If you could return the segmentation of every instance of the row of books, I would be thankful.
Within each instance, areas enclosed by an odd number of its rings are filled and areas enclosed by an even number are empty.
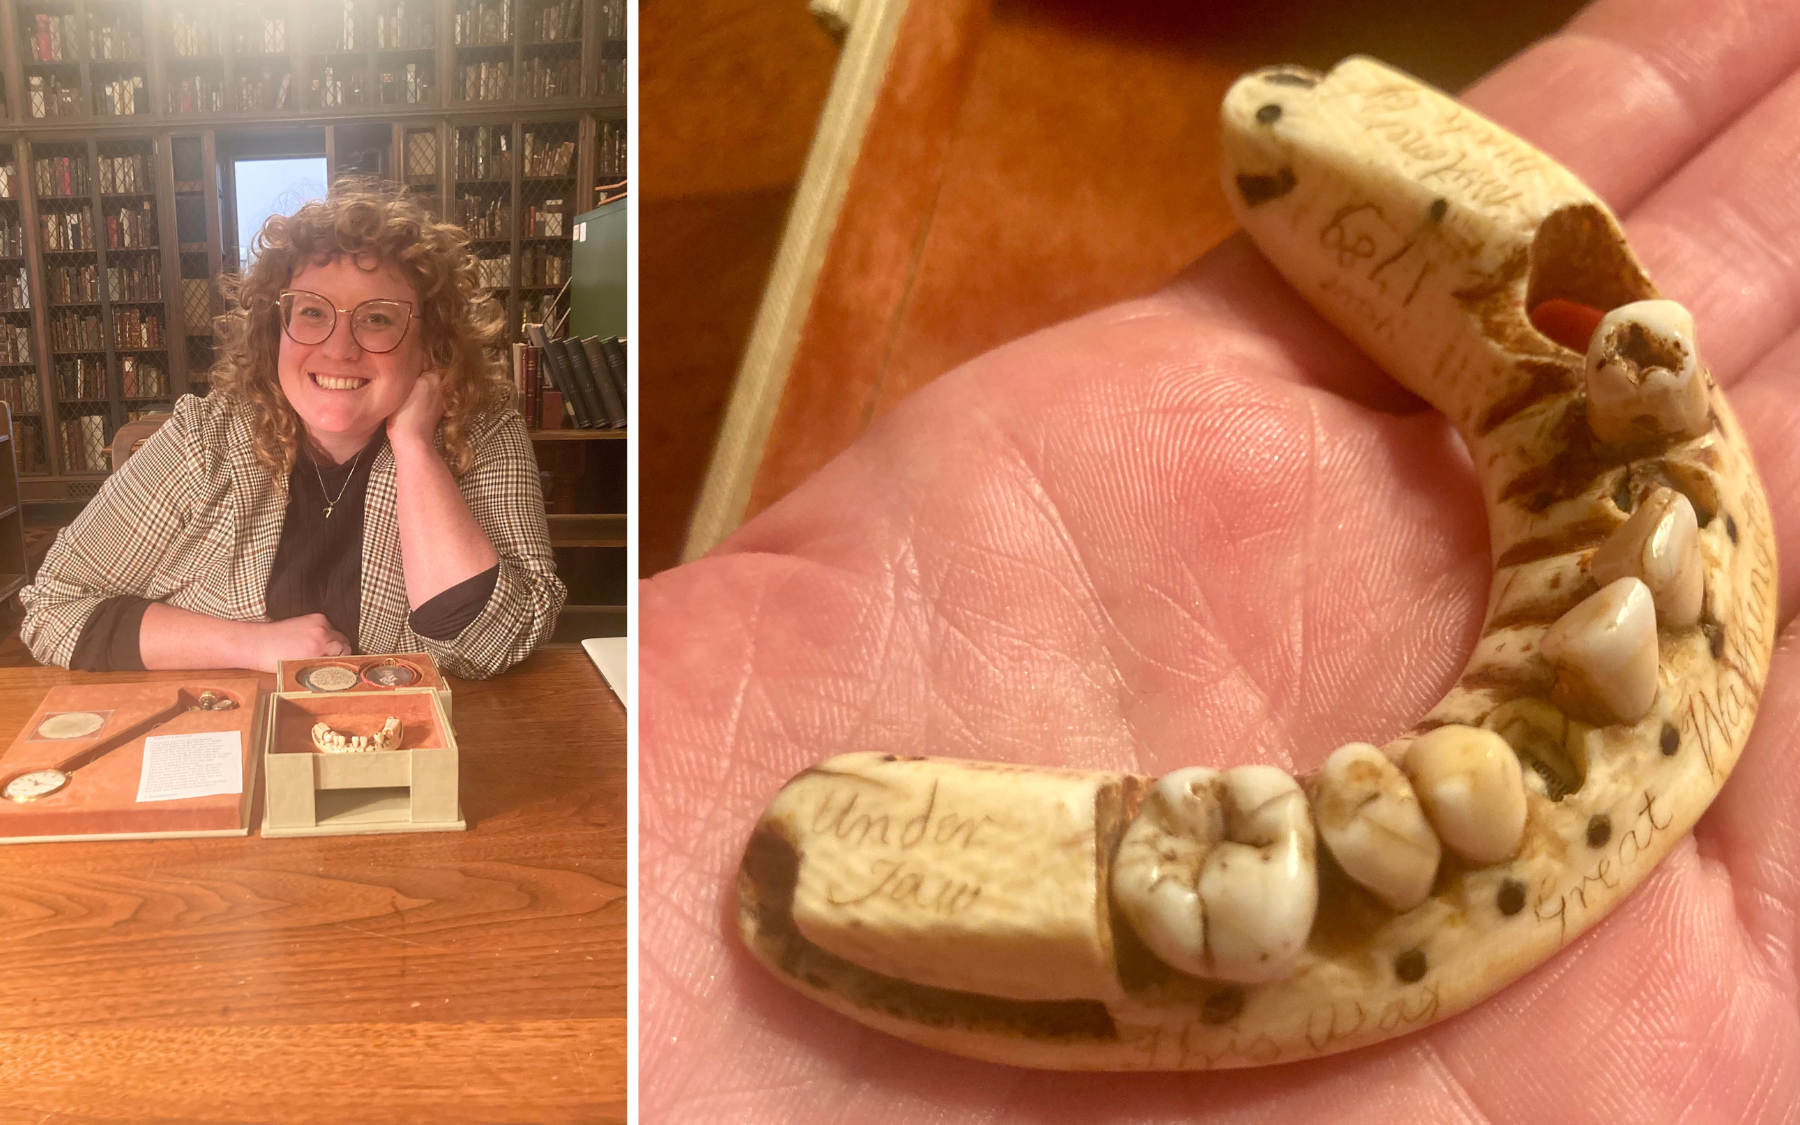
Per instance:
[[[497,257],[476,259],[478,285],[485,288],[504,289],[510,287],[512,255],[508,253]]]
[[[85,196],[91,193],[88,164],[84,155],[40,157],[33,160],[34,191],[38,197]]]
[[[525,286],[559,286],[569,279],[571,265],[569,255],[556,253],[550,246],[527,246],[520,252],[520,285]]]
[[[31,14],[29,26],[34,30],[29,39],[28,48],[32,61],[45,62],[79,61],[79,19],[74,13],[56,14],[39,12]]]
[[[46,270],[48,288],[52,304],[67,304],[100,301],[97,263],[77,266],[55,266]]]
[[[526,60],[520,72],[520,98],[536,99],[577,96],[580,92],[579,87],[580,68],[578,59],[534,59]]]
[[[109,467],[105,462],[106,415],[94,414],[64,419],[61,423],[64,469],[68,472],[105,472]]]
[[[453,214],[455,222],[459,225],[473,238],[509,238],[508,230],[510,223],[510,208],[499,198],[484,199],[474,194],[465,193],[457,197]]]
[[[19,186],[17,166],[14,161],[8,160],[0,164],[0,198],[11,199],[17,197]]]
[[[462,0],[454,11],[452,20],[453,42],[455,46],[484,45],[504,45],[512,43],[513,0]]]
[[[483,62],[466,64],[462,69],[462,101],[487,101],[506,100],[511,97],[511,62]]]
[[[580,35],[581,0],[551,0],[523,21],[523,29],[526,42],[546,42],[578,39]]]
[[[526,237],[565,237],[563,203],[562,198],[545,199],[541,204],[527,205],[523,232]]]
[[[122,21],[109,20],[96,26],[89,25],[89,54],[91,59],[109,61],[126,61],[137,60],[143,56],[143,46],[141,36],[136,27]],[[90,12],[90,20],[94,19],[94,13]]]
[[[11,311],[20,311],[29,309],[31,304],[29,287],[25,268],[21,266],[13,271],[0,271],[0,310]]]
[[[143,75],[128,76],[97,84],[95,113],[103,115],[130,115],[150,111]]]
[[[0,364],[29,364],[31,360],[31,330],[20,324],[0,324]],[[38,401],[38,376],[29,376],[31,380],[31,401]],[[15,410],[24,410],[18,403],[8,400]]]
[[[41,474],[46,472],[43,439],[38,419],[15,419],[13,439],[15,443],[19,469],[22,474]]]
[[[260,78],[241,76],[237,79],[235,91],[235,110],[246,111],[287,108],[292,75],[286,72],[280,73],[278,81],[271,67],[263,66]]]
[[[55,362],[54,371],[59,399],[65,402],[79,400],[103,400],[108,397],[106,364],[102,357],[79,356],[75,357],[60,357]]]
[[[24,256],[22,224],[18,219],[8,216],[0,220],[0,256],[19,257]]]
[[[148,193],[154,190],[149,161],[143,153],[119,156],[100,155],[98,160],[101,194]]]
[[[111,301],[156,301],[162,299],[161,272],[157,259],[151,258],[122,266],[108,266],[108,296]]]
[[[375,44],[378,50],[396,50],[430,48],[436,46],[436,24],[432,5],[426,0],[414,0],[410,8],[406,0],[399,0],[392,13],[378,13],[376,17]]]
[[[176,54],[183,57],[214,56],[223,54],[222,38],[212,20],[201,21],[187,12],[175,11],[169,14],[170,36],[171,44]]]
[[[541,323],[526,326],[529,344],[515,345],[515,379],[524,409],[530,411],[537,429],[562,429],[565,422],[582,429],[622,429],[627,423],[627,386],[625,341],[620,338],[549,339]],[[561,418],[557,413],[557,399],[561,402]],[[559,398],[547,400],[547,393],[553,393]]]
[[[575,141],[569,140],[546,144],[530,131],[522,135],[523,174],[528,177],[562,177],[572,175],[576,146]]]
[[[51,344],[53,349],[60,352],[77,351],[101,351],[104,347],[99,313],[83,314],[68,312],[53,313],[50,319]]]
[[[21,375],[15,374],[0,378],[0,400],[4,401],[13,413],[36,413],[41,411],[39,386],[35,373]]]
[[[91,250],[96,248],[94,225],[86,207],[65,212],[44,214],[40,215],[40,227],[44,248],[50,250]]]
[[[121,348],[159,348],[163,346],[163,323],[160,313],[131,308],[113,310],[115,346]]]
[[[167,109],[168,113],[222,112],[225,105],[225,87],[222,80],[197,74],[189,78],[181,78],[178,86],[170,85],[166,92]]]
[[[128,399],[161,398],[170,395],[168,373],[161,360],[154,357],[132,356],[121,356],[119,361],[122,395]]]
[[[511,180],[511,128],[504,126],[491,127],[483,125],[458,131],[455,148],[455,178],[459,180]]]
[[[145,199],[135,208],[120,207],[116,214],[108,214],[106,219],[107,233],[107,244],[109,249],[152,249],[158,244],[156,222],[151,200]]]
[[[77,115],[83,112],[82,95],[79,86],[66,83],[56,74],[44,75],[30,75],[27,79],[27,103],[30,116],[39,119]]]

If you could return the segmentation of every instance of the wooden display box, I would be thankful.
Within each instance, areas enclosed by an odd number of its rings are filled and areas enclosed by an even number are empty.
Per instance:
[[[0,788],[24,774],[52,768],[68,770],[65,787],[28,802],[0,799],[0,843],[247,835],[258,753],[264,737],[261,683],[255,678],[194,679],[155,682],[66,685],[51,690],[0,759]],[[137,799],[147,737],[237,731],[242,752],[242,792],[139,803]],[[44,723],[55,716],[95,716],[102,725],[78,737],[47,737]],[[231,710],[196,710],[201,694],[210,691],[239,704]]]
[[[265,754],[266,792],[262,835],[270,837],[464,830],[459,800],[458,746],[437,690],[425,686],[366,692],[277,692],[269,700]],[[319,721],[346,735],[371,735],[392,715],[405,725],[399,749],[350,753],[322,753],[313,744],[310,731]]]
[[[438,693],[447,720],[452,716],[451,690],[429,653],[398,653],[278,661],[278,690],[285,693],[302,692],[337,694],[344,692],[382,692],[410,688],[429,687]]]

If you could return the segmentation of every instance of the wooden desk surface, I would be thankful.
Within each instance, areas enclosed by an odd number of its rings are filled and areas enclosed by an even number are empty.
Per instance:
[[[504,677],[484,682],[452,680],[453,713],[462,750],[461,791],[468,832],[307,839],[240,838],[0,846],[0,1120],[52,1123],[251,1122],[598,1122],[624,1120],[626,1027],[626,714],[580,647],[543,649]],[[48,668],[0,668],[0,738],[10,741],[50,687],[67,683],[176,678],[184,673],[83,674]]]

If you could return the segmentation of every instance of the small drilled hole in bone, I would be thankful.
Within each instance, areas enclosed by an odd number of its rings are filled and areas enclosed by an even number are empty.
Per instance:
[[[1586,840],[1590,848],[1601,848],[1610,840],[1612,829],[1609,815],[1602,813],[1592,815],[1588,823],[1586,831]]]
[[[1709,617],[1700,622],[1700,627],[1708,639],[1710,653],[1715,660],[1722,658],[1724,651],[1724,633],[1722,625],[1716,620]]]
[[[1281,117],[1282,107],[1278,104],[1271,103],[1264,105],[1258,109],[1255,116],[1258,123],[1265,125],[1271,125]]]
[[[1434,223],[1438,223],[1442,221],[1447,213],[1448,203],[1446,199],[1440,197],[1432,202],[1428,210],[1429,220]]]
[[[1242,1010],[1245,1000],[1244,989],[1234,986],[1212,992],[1202,1004],[1201,1017],[1203,1023],[1210,1026],[1222,1025],[1234,1019]]]
[[[1509,917],[1515,915],[1523,908],[1525,900],[1525,885],[1517,879],[1506,879],[1497,892],[1496,903],[1497,907],[1502,914]]]
[[[1726,520],[1726,528],[1727,536],[1733,545],[1737,545],[1739,540],[1739,532],[1734,517],[1727,513]]]
[[[1661,751],[1664,756],[1673,756],[1679,748],[1680,743],[1678,729],[1671,723],[1665,723],[1661,733]]]
[[[1414,948],[1397,955],[1394,963],[1396,976],[1403,982],[1412,983],[1422,979],[1427,969],[1426,958],[1421,950]]]

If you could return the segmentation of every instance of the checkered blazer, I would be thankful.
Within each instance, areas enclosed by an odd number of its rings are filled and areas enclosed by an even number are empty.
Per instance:
[[[265,622],[265,595],[286,512],[286,497],[255,459],[248,416],[221,395],[178,401],[173,416],[114,474],[52,546],[33,584],[22,589],[22,638],[38,661],[67,667],[86,621],[104,599],[122,594],[144,597],[217,618]],[[471,428],[472,468],[458,481],[463,498],[500,557],[496,588],[479,616],[449,643],[420,636],[411,630],[396,511],[396,473],[391,447],[384,444],[372,466],[366,494],[358,650],[365,653],[428,651],[444,671],[467,678],[489,678],[522,659],[550,633],[567,593],[555,570],[535,458],[522,417],[511,409],[479,417]]]

